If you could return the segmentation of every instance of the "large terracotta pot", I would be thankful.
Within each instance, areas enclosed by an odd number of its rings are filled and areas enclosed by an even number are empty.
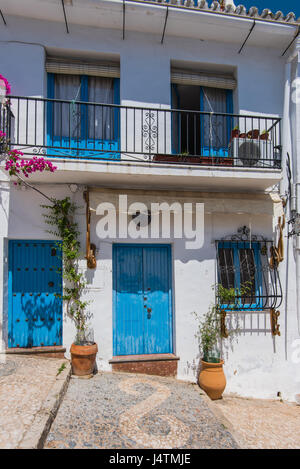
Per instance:
[[[81,376],[89,375],[93,373],[95,366],[96,355],[98,350],[97,344],[96,343],[89,345],[76,345],[73,343],[70,348],[71,356],[72,370],[74,375]]]
[[[218,363],[211,363],[201,360],[201,369],[198,381],[200,388],[204,390],[209,397],[213,400],[221,399],[224,390],[226,386],[226,379],[224,374],[223,367],[224,361],[222,360]]]

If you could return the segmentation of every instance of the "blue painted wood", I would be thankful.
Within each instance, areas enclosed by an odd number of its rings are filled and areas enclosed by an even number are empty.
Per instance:
[[[172,352],[172,310],[171,265],[171,250],[169,245],[115,245],[113,251],[113,267],[114,271],[113,278],[114,323],[113,327],[114,355],[156,354]]]
[[[114,246],[114,309],[115,313],[114,336],[114,355],[140,354],[144,353],[144,332],[143,285],[142,248],[133,246]]]
[[[231,125],[231,118],[227,116],[226,121],[227,130],[226,128],[227,136],[227,141],[224,146],[211,147],[203,145],[201,151],[202,156],[217,157],[229,157],[229,144],[231,136],[231,130],[234,126]],[[233,113],[233,95],[232,90],[223,90],[226,94],[226,113],[231,114]],[[200,111],[204,111],[204,96],[203,87],[200,87]],[[201,141],[204,142],[204,119],[208,120],[210,116],[206,116],[202,118],[201,131]],[[225,119],[224,124],[225,126]]]
[[[170,266],[171,259],[170,250],[170,246],[152,246],[143,248],[143,270],[144,292],[144,308],[145,312],[144,317],[144,334],[145,338],[144,345],[144,353],[149,354],[172,353],[172,341],[170,340],[171,322],[172,318],[171,311],[171,289]]]
[[[9,245],[9,290],[8,295],[9,299],[8,342],[8,347],[26,347],[62,345],[62,299],[55,295],[62,295],[62,265],[61,250],[55,241],[25,240],[10,240]]]
[[[109,139],[104,139],[90,138],[88,134],[88,112],[93,113],[93,108],[85,104],[80,105],[80,109],[78,109],[80,122],[80,129],[77,136],[70,139],[69,136],[59,135],[55,135],[54,130],[54,104],[48,101],[47,108],[47,143],[49,155],[62,156],[68,155],[73,157],[77,156],[84,157],[90,157],[104,159],[120,159],[120,114],[117,108],[113,113],[113,121],[112,132]],[[80,93],[80,101],[85,102],[89,102],[88,87],[88,76],[82,75],[80,80],[81,84]],[[47,90],[49,99],[55,99],[55,74],[49,72],[48,77]],[[120,79],[114,79],[114,104],[120,104]]]

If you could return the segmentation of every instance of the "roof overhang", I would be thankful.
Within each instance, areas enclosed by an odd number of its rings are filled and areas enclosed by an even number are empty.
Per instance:
[[[61,0],[26,0],[26,9],[20,0],[4,0],[1,9],[8,26],[13,26],[14,16],[18,16],[47,21],[67,23],[67,29],[72,33],[72,25],[79,25],[100,28],[109,28],[123,31],[126,38],[126,31],[133,31],[158,35],[160,41],[164,37],[165,41],[173,37],[191,38],[203,41],[210,41],[237,44],[237,53],[247,38],[247,46],[258,46],[266,48],[278,49],[279,55],[283,53],[298,32],[299,24],[295,22],[271,21],[267,19],[249,17],[180,6],[169,3],[162,3],[132,0],[72,0],[71,5]]]

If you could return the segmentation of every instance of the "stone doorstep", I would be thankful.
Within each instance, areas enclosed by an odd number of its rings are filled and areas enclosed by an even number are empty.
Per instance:
[[[177,366],[179,357],[173,354],[155,354],[151,355],[140,355],[118,356],[112,358],[109,362],[112,366],[112,371],[115,372],[140,373],[144,374],[168,377],[176,377],[177,373]]]
[[[42,404],[40,409],[36,415],[32,424],[24,436],[17,449],[42,449],[52,424],[55,418],[63,398],[67,390],[69,381],[71,376],[71,364],[68,362],[65,369],[57,376],[55,381],[46,398]]]
[[[66,348],[62,346],[46,346],[44,347],[21,348],[20,347],[12,348],[7,348],[5,351],[6,354],[30,355],[34,356],[38,356],[47,358],[65,358],[64,353],[65,355],[66,349]]]

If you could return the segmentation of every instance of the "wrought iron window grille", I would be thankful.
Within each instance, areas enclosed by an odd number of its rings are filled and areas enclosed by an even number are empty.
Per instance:
[[[283,296],[282,292],[282,288],[276,263],[272,262],[272,258],[274,247],[274,242],[260,235],[252,234],[248,227],[244,226],[238,229],[236,233],[225,237],[220,240],[216,240],[217,266],[217,284],[230,292],[229,297],[227,294],[227,300],[220,296],[220,288],[216,288],[216,302],[225,312],[243,312],[247,313],[252,312],[277,310],[282,303]]]

